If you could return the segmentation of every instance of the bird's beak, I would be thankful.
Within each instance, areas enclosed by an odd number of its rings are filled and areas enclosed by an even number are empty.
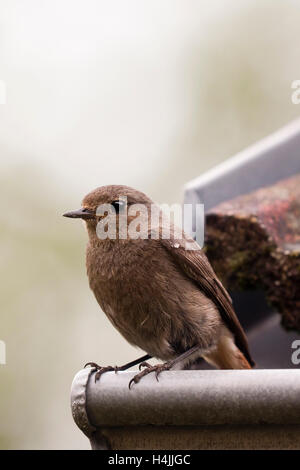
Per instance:
[[[75,218],[87,219],[91,219],[95,217],[95,215],[94,211],[84,208],[80,208],[80,209],[64,213],[63,215],[64,217]]]

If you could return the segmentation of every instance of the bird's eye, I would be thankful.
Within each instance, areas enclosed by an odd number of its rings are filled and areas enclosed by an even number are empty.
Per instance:
[[[116,200],[111,203],[115,210],[115,211],[117,214],[123,210],[126,204],[125,201],[120,200]]]

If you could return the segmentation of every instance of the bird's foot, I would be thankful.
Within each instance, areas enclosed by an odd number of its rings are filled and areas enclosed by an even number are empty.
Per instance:
[[[130,380],[129,385],[129,389],[130,389],[134,382],[135,384],[139,383],[142,378],[150,373],[155,372],[155,376],[157,381],[158,381],[158,377],[161,372],[163,371],[170,370],[173,364],[172,361],[170,361],[162,364],[153,365],[153,366],[146,362],[142,362],[139,366],[139,371],[143,367],[145,367],[145,369],[139,373],[137,374]]]
[[[91,367],[95,370],[92,371],[96,372],[95,377],[95,382],[97,382],[100,378],[103,373],[110,371],[115,371],[116,374],[120,369],[118,366],[101,366],[96,363],[92,362],[88,362],[84,367],[90,366]]]

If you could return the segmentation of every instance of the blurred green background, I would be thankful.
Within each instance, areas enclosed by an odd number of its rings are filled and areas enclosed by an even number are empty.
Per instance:
[[[81,223],[61,218],[62,212],[79,207],[82,197],[94,187],[106,184],[127,184],[146,192],[158,202],[181,202],[184,183],[300,115],[300,106],[291,103],[291,82],[300,78],[300,2],[295,0],[162,0],[75,1],[67,0],[0,0],[0,77],[7,85],[7,104],[0,105],[1,205],[1,306],[0,339],[6,342],[8,364],[0,366],[0,449],[89,449],[89,442],[73,423],[69,406],[70,387],[74,374],[88,361],[93,360],[103,364],[120,364],[133,359],[140,353],[126,343],[108,322],[89,290],[85,270],[85,253],[86,233]]]

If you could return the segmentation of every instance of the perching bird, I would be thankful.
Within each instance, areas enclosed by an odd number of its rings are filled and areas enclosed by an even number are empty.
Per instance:
[[[130,344],[137,346],[146,352],[146,356],[118,368],[108,366],[102,367],[94,363],[88,363],[97,369],[96,380],[107,370],[124,370],[140,362],[145,369],[134,377],[130,383],[137,383],[142,377],[150,372],[155,372],[157,376],[163,370],[188,368],[202,358],[219,369],[250,369],[254,364],[249,351],[246,337],[233,308],[229,295],[217,277],[205,255],[198,245],[185,234],[179,239],[161,237],[162,225],[150,226],[150,218],[144,213],[139,220],[146,223],[146,236],[135,239],[128,235],[127,230],[130,223],[134,222],[136,215],[130,215],[130,207],[134,204],[142,204],[150,214],[153,201],[143,193],[127,186],[111,185],[95,189],[83,199],[83,207],[76,211],[68,212],[63,216],[85,219],[89,238],[86,255],[87,272],[90,286],[101,308],[112,323]],[[107,228],[110,220],[116,220],[116,231],[113,237],[99,235],[98,227],[102,230],[105,222]],[[150,365],[144,360],[154,357],[167,362],[154,366]],[[127,216],[126,235],[121,235],[121,218],[122,214]],[[113,212],[96,210],[103,204],[112,204]],[[170,233],[174,235],[174,225]]]

